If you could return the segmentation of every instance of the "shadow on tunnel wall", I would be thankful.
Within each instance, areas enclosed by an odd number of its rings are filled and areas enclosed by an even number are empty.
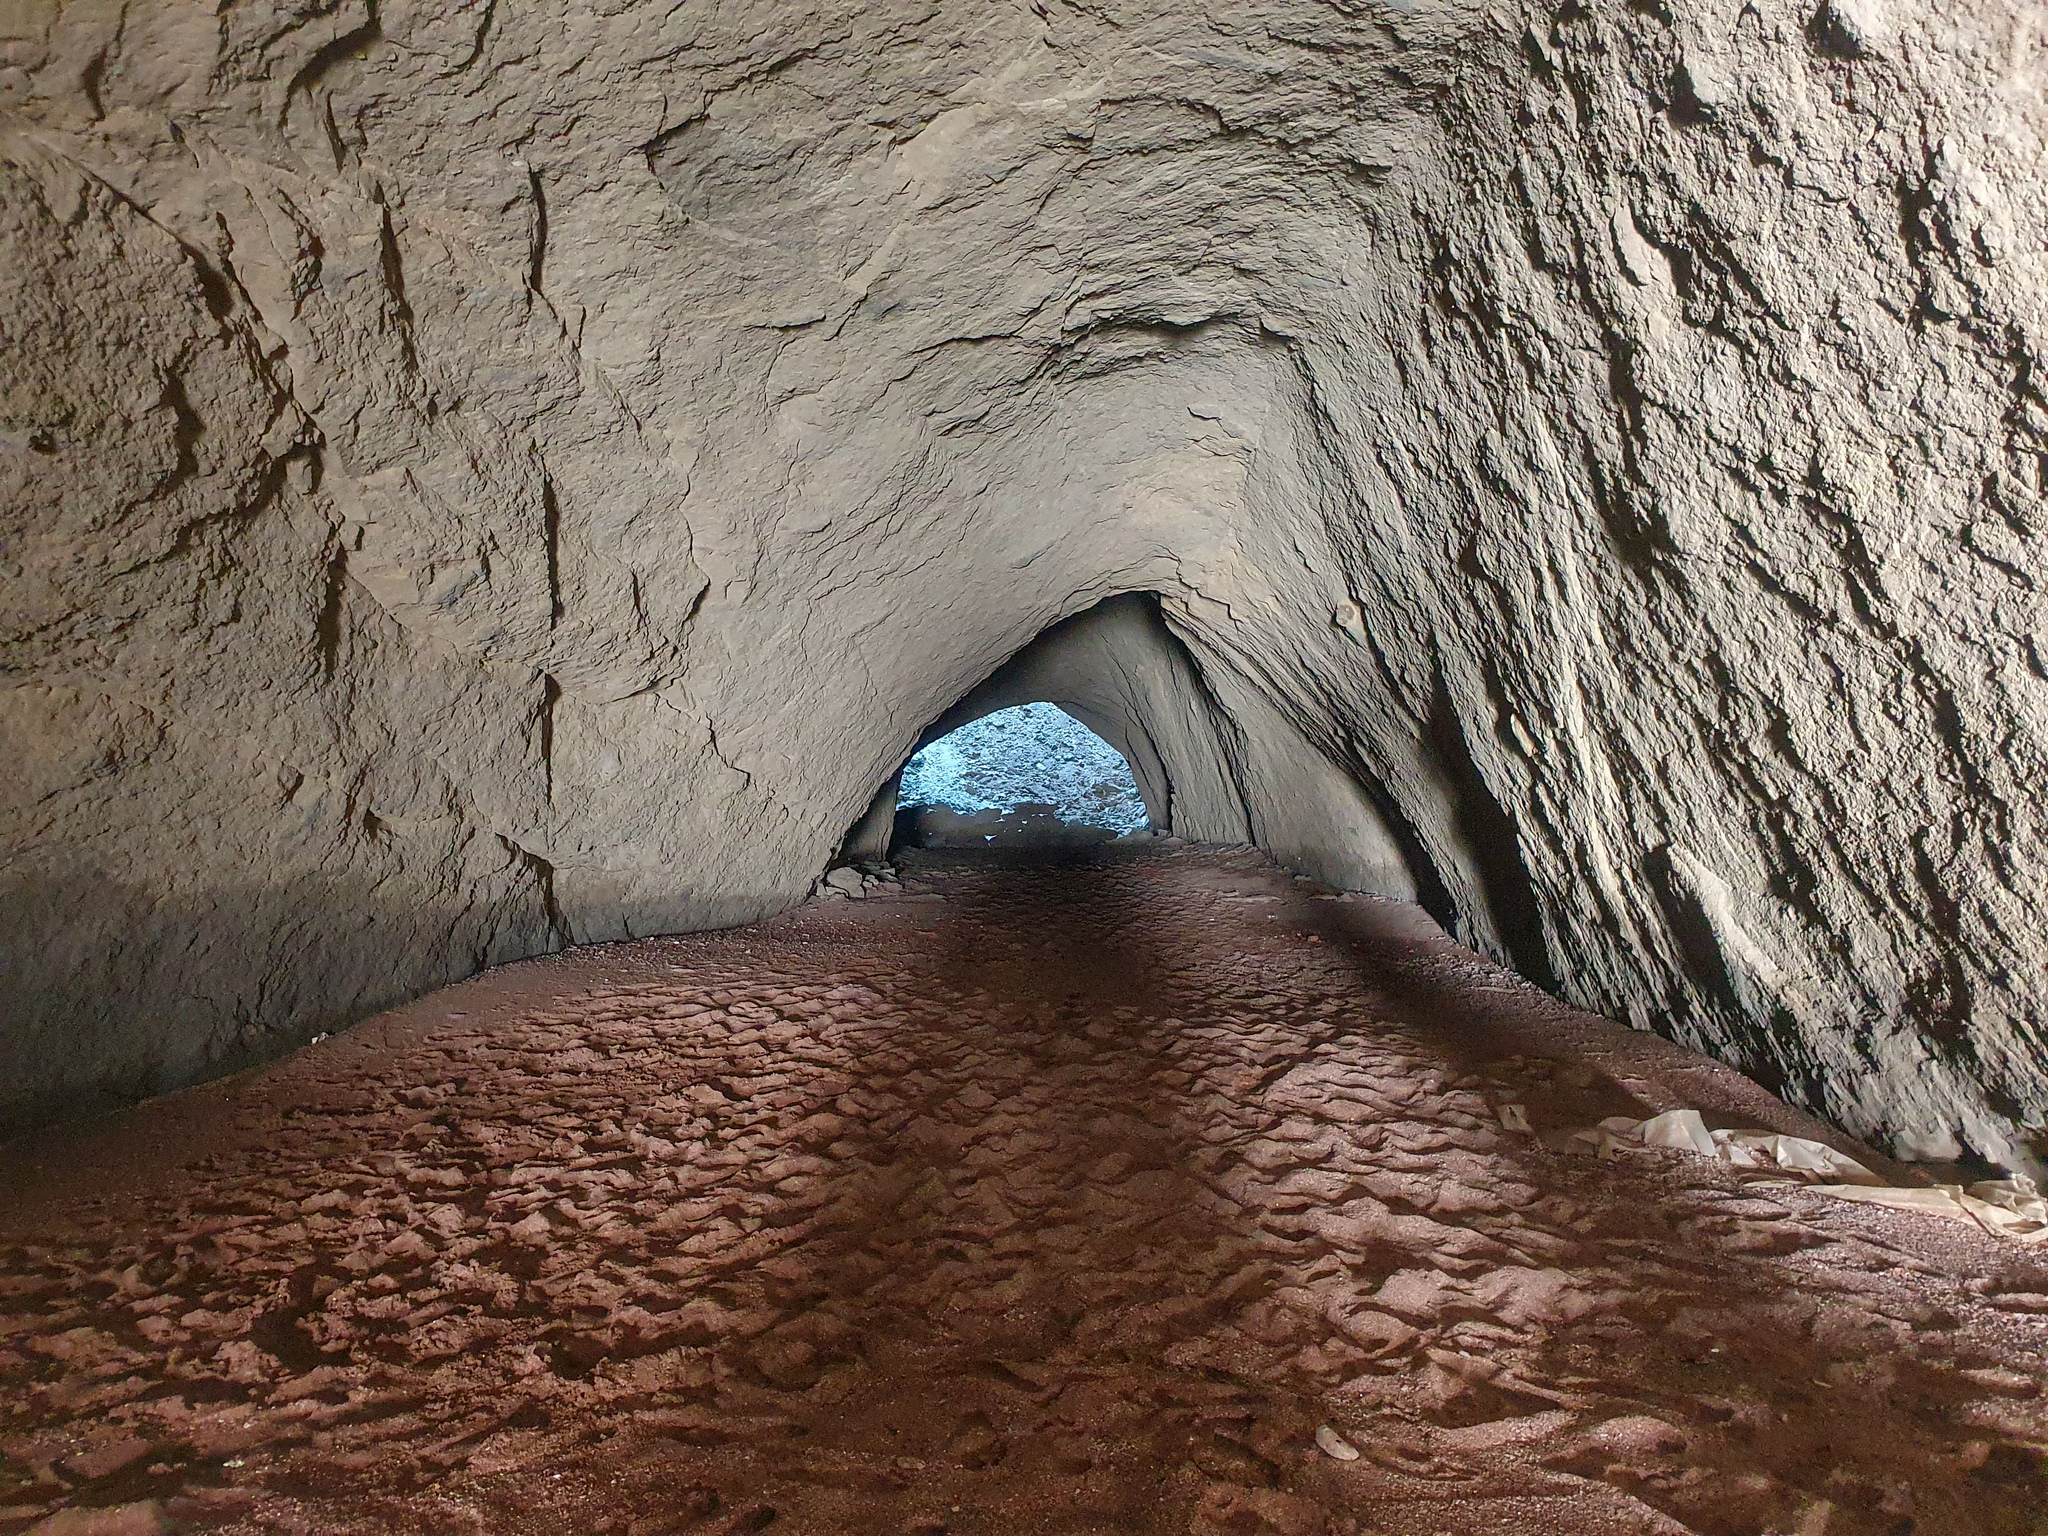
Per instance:
[[[550,878],[527,863],[508,865],[500,879],[463,899],[391,878],[301,876],[269,886],[241,882],[169,896],[103,876],[16,878],[0,890],[0,1101],[0,1142],[54,1121],[91,1116],[279,1058],[309,1041],[492,966],[558,951],[574,939],[553,901]],[[656,904],[621,887],[612,903],[627,930],[588,934],[594,942],[750,922],[788,905],[786,893],[729,892]],[[579,892],[578,908],[601,909],[603,892]]]
[[[1481,775],[1443,681],[1439,678],[1427,741],[1452,794],[1451,808],[1466,848],[1470,851],[1497,935],[1517,971],[1547,992],[1558,994],[1561,982],[1552,963],[1537,895],[1521,854],[1517,825]],[[1448,930],[1455,922],[1450,900],[1443,898],[1444,912],[1431,912]],[[1432,876],[1433,883],[1441,890],[1442,881]]]

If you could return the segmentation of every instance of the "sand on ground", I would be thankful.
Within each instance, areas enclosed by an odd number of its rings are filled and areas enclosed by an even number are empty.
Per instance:
[[[899,893],[811,906],[753,928],[577,950],[488,972],[258,1071],[6,1148],[0,1183],[0,1532],[731,1533],[1644,1533],[1819,1536],[2048,1533],[2048,1255],[1934,1218],[1848,1205],[1674,1151],[1593,1157],[1570,1134],[1607,1116],[1698,1106],[1710,1122],[1834,1137],[1723,1065],[1571,1010],[1445,939],[1415,908],[1326,892],[1245,851],[1164,846],[1051,861],[1020,853],[916,858]]]

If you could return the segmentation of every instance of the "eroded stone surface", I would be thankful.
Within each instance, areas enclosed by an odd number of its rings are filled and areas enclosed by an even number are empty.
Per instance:
[[[86,1138],[52,1134],[14,1149],[0,1194],[0,1438],[10,1531],[72,1507],[158,1504],[163,1517],[230,1532],[800,1532],[1523,1533],[1973,1532],[2030,1536],[2044,1497],[2048,1262],[1950,1224],[1741,1185],[1722,1164],[1655,1153],[1609,1163],[1572,1153],[1571,1131],[1607,1113],[1699,1105],[1710,1118],[1812,1134],[1817,1127],[1715,1062],[1568,1010],[1440,936],[1412,907],[1323,900],[1252,855],[1159,851],[1076,868],[928,865],[906,895],[816,906],[751,930],[594,950],[499,970],[255,1074],[146,1106]],[[1343,1462],[1316,1445],[1325,1425],[1361,1454]],[[1533,1135],[1503,1130],[1501,1104],[1525,1105]]]
[[[4,517],[5,1092],[12,1116],[177,1080],[518,953],[754,917],[798,899],[923,730],[1048,625],[1115,593],[1152,592],[1233,737],[1246,826],[1304,859],[1337,789],[1403,853],[1415,889],[1465,938],[1599,1012],[1715,1050],[1860,1132],[2013,1159],[2015,1127],[2043,1120],[2041,647],[2044,33],[2021,3],[1351,4],[731,4],[92,4],[45,0],[0,16]]]

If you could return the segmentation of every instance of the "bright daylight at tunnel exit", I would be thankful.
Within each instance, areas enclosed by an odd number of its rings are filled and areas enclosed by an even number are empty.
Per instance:
[[[1533,1536],[2048,1536],[2048,629],[2048,29],[2022,0],[886,0],[861,5],[444,0],[41,0],[0,8],[0,1245],[0,1536],[557,1536]]]
[[[912,826],[899,826],[898,835],[930,844],[936,837],[950,836],[992,842],[999,837],[1039,841],[1058,832],[1125,835],[1148,830],[1146,806],[1127,762],[1103,739],[1054,705],[1038,703],[1009,707],[959,727],[919,750],[906,766],[897,793],[898,805],[916,817]]]

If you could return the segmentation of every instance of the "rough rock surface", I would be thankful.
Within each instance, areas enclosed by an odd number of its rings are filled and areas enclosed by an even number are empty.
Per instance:
[[[0,12],[0,400],[4,1091],[11,1119],[175,1082],[515,954],[756,917],[797,900],[927,727],[1048,626],[1118,593],[1147,593],[1245,752],[1246,822],[1316,827],[1333,784],[1371,810],[1417,892],[1464,939],[1587,1007],[1711,1050],[1863,1135],[2010,1160],[2045,1113],[2042,568],[2046,31],[2018,0],[1690,0],[1535,4],[889,0],[854,7],[285,0],[35,0]]]
[[[2033,1535],[2046,1500],[2048,1260],[1951,1223],[1742,1184],[1724,1164],[1667,1152],[1598,1161],[1570,1136],[1604,1115],[1698,1105],[1711,1120],[1819,1131],[1730,1070],[1650,1036],[1576,1014],[1450,942],[1413,906],[1318,896],[1255,854],[1157,850],[1084,868],[924,862],[907,895],[819,905],[746,931],[595,949],[498,970],[257,1073],[146,1106],[98,1133],[27,1138],[0,1165],[0,1531],[87,1509],[155,1504],[164,1520],[233,1532],[831,1533],[1570,1536]]]

